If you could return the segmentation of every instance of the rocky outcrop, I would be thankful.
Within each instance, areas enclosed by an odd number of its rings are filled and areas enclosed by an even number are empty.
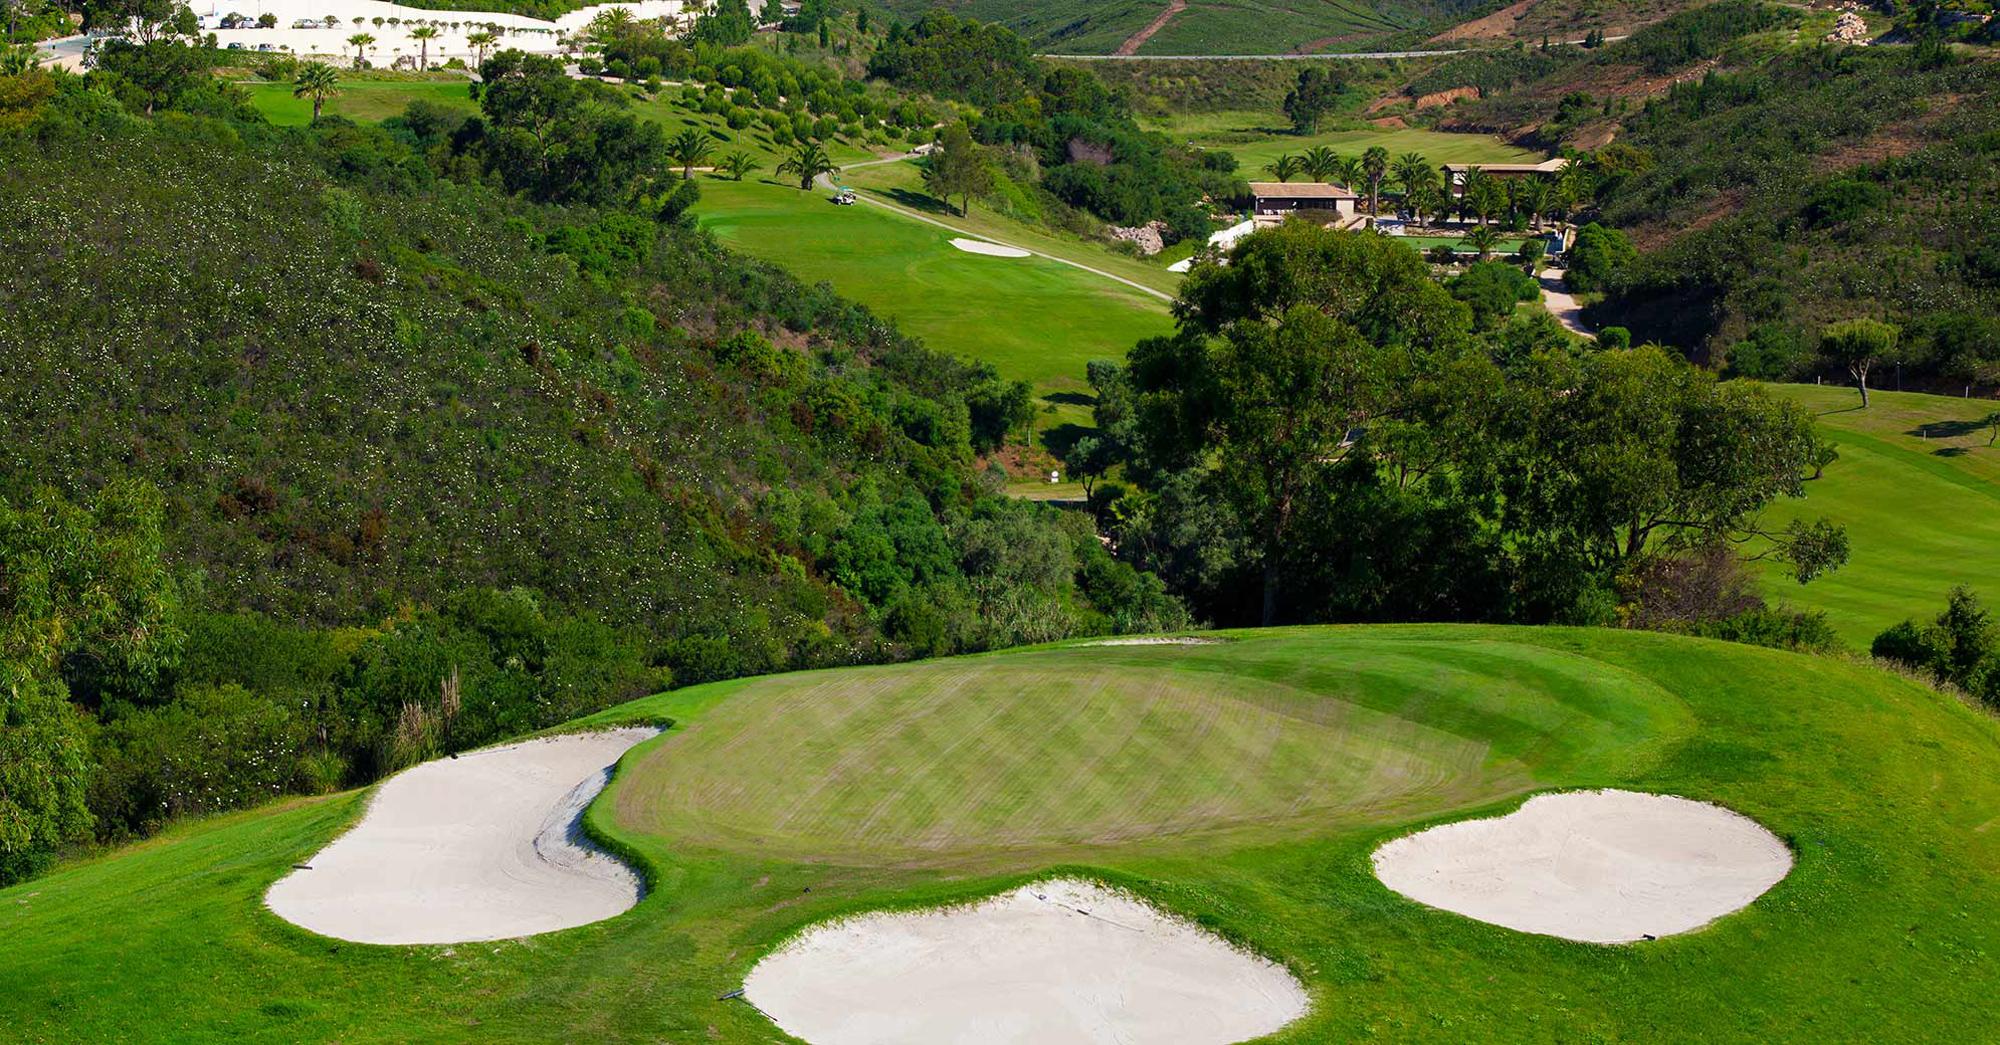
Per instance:
[[[1870,34],[1865,19],[1854,10],[1845,10],[1838,16],[1833,30],[1825,38],[1827,42],[1854,44],[1867,44]]]
[[[1169,227],[1164,221],[1154,220],[1143,225],[1134,227],[1109,226],[1105,232],[1111,239],[1132,242],[1138,246],[1142,254],[1149,256],[1159,253],[1165,246],[1165,234]]]

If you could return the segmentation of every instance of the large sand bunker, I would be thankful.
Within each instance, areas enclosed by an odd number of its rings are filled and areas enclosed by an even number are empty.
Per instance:
[[[629,748],[659,732],[649,728],[628,728],[592,733],[555,736],[423,763],[382,783],[361,823],[270,888],[266,902],[279,916],[322,935],[359,942],[383,944],[450,943],[518,937],[596,922],[630,909],[640,897],[641,882],[631,869],[590,845],[579,830],[582,811],[608,781],[612,766]]]
[[[1508,816],[1442,825],[1386,843],[1373,855],[1376,874],[1389,887],[1422,903],[1514,929],[1595,943],[1620,943],[1690,931],[1747,905],[1788,874],[1793,858],[1782,841],[1754,821],[1721,807],[1673,796],[1606,790],[1539,795]]]
[[[957,249],[965,252],[989,256],[1012,258],[1023,258],[1031,256],[1030,251],[996,243],[965,238],[952,238],[949,243]]]
[[[747,997],[786,1031],[815,1045],[894,1045],[898,1043],[1148,1043],[1152,1045],[1221,1045],[1271,1033],[1305,1013],[1308,998],[1289,972],[1126,895],[1085,881],[1059,880],[1037,883],[975,905],[923,912],[871,914],[814,928],[757,964],[744,984]]]

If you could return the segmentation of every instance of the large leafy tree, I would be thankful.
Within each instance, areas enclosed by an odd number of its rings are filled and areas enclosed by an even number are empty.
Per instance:
[[[631,200],[652,180],[665,160],[663,136],[658,125],[595,102],[591,91],[603,89],[569,79],[559,59],[509,49],[483,63],[481,104],[488,123],[488,160],[508,187],[542,201],[608,205]]]
[[[1877,320],[1864,318],[1834,323],[1825,328],[1821,336],[1821,354],[1829,362],[1846,370],[1856,384],[1863,409],[1869,405],[1869,375],[1875,365],[1894,360],[1900,342],[1900,331],[1895,325]]]
[[[990,191],[992,184],[992,175],[985,151],[974,141],[965,125],[960,123],[945,129],[939,148],[924,162],[923,177],[927,190],[948,204],[953,195],[960,198],[960,214],[967,214],[971,196]]]
[[[1321,119],[1337,106],[1343,83],[1335,72],[1317,63],[1311,63],[1301,70],[1294,85],[1286,95],[1282,107],[1285,114],[1293,123],[1295,131],[1300,134],[1317,134]]]
[[[155,698],[163,676],[176,665],[184,639],[179,589],[161,563],[163,501],[151,488],[121,484],[108,488],[88,507],[75,506],[49,490],[38,491],[16,506],[0,499],[0,884],[38,871],[60,846],[90,826],[85,799],[89,762],[80,717],[70,702],[143,704]]]

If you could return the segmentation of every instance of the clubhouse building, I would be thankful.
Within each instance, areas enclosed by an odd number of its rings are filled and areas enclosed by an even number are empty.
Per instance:
[[[1475,164],[1444,164],[1440,167],[1444,177],[1444,184],[1451,195],[1458,196],[1463,194],[1466,177],[1472,170],[1478,170],[1495,179],[1504,180],[1535,177],[1541,175],[1559,173],[1566,168],[1569,162],[1568,158],[1558,157],[1535,164],[1507,163]]]
[[[1357,212],[1358,193],[1339,185],[1313,182],[1292,183],[1276,182],[1250,182],[1253,221],[1259,225],[1276,224],[1294,215],[1323,224],[1346,228],[1360,221]]]

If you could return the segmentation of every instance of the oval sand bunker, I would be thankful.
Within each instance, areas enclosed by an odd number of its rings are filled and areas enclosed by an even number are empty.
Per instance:
[[[637,903],[642,884],[631,868],[591,846],[579,830],[582,811],[609,780],[611,767],[629,748],[659,732],[647,727],[544,738],[428,762],[404,771],[380,785],[361,823],[270,888],[265,901],[276,914],[316,933],[350,941],[383,944],[451,943],[512,938],[587,924],[617,915]]]
[[[1783,842],[1756,822],[1719,806],[1673,796],[1606,790],[1539,795],[1508,816],[1442,825],[1386,843],[1374,855],[1375,874],[1392,889],[1422,903],[1513,929],[1595,943],[1617,943],[1690,931],[1749,904],[1787,874],[1793,858]]]
[[[1032,255],[1029,251],[1022,249],[990,242],[965,238],[952,238],[949,243],[957,249],[965,252],[989,256],[1012,258],[1024,258]]]
[[[918,912],[870,914],[814,928],[758,963],[744,984],[747,997],[785,1030],[813,1045],[935,1045],[939,1043],[1147,1043],[1151,1045],[1221,1045],[1271,1033],[1305,1013],[1308,998],[1288,971],[1122,893],[1082,881],[1040,882],[971,906]]]

